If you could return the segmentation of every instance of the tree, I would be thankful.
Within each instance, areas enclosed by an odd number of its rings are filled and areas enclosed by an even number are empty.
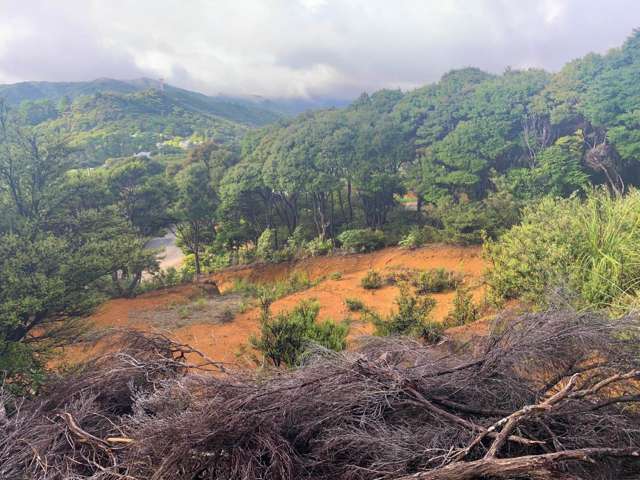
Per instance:
[[[175,229],[179,242],[187,252],[193,254],[195,259],[195,268],[196,278],[201,272],[200,257],[205,244],[212,243],[215,238],[216,230],[215,224],[216,218],[216,210],[218,203],[218,196],[211,186],[209,171],[204,165],[192,164],[181,173],[178,179],[178,196],[173,211],[173,215],[176,220]]]
[[[0,367],[5,378],[17,388],[35,381],[43,364],[43,347],[64,341],[72,330],[73,322],[94,305],[97,297],[96,282],[109,271],[109,260],[102,255],[101,246],[90,231],[84,231],[77,237],[72,234],[77,221],[87,218],[91,206],[82,206],[83,212],[75,211],[76,215],[65,219],[65,202],[75,194],[67,180],[72,165],[69,148],[63,140],[40,135],[27,127],[20,126],[16,118],[4,110],[0,115],[0,192],[4,192],[5,205],[9,224],[0,225]]]

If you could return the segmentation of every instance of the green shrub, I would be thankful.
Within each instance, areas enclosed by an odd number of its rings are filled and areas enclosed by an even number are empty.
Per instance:
[[[385,318],[382,318],[374,314],[370,317],[374,324],[375,328],[375,334],[380,336],[399,335],[419,337],[431,342],[439,340],[439,336],[433,333],[438,331],[442,332],[443,328],[429,318],[431,312],[437,303],[433,298],[426,296],[419,296],[411,295],[407,287],[402,285],[400,292],[395,302],[398,307],[398,311]]]
[[[188,269],[182,269],[178,270],[174,267],[170,267],[165,270],[160,270],[153,275],[150,279],[144,280],[140,283],[136,291],[137,294],[160,289],[167,288],[187,283],[193,281],[194,272]]]
[[[385,238],[383,232],[379,230],[363,229],[355,229],[353,230],[347,230],[341,233],[337,238],[343,249],[353,253],[361,253],[373,251],[385,247]]]
[[[267,261],[273,261],[273,257],[275,252],[275,232],[273,229],[267,228],[261,234],[258,239],[256,246],[256,255],[260,260]]]
[[[543,306],[549,288],[562,287],[576,294],[576,306],[598,309],[611,308],[617,311],[625,311],[637,302],[640,275],[640,191],[633,189],[623,198],[613,198],[603,189],[591,191],[583,202],[580,198],[558,199],[547,198],[525,210],[522,223],[512,228],[497,241],[485,244],[485,256],[492,265],[487,277],[490,299],[497,301],[519,297]]]
[[[444,335],[445,326],[442,323],[430,320],[425,322],[421,328],[419,336],[425,343],[429,344],[433,344],[437,343],[441,341]]]
[[[373,270],[369,270],[361,280],[361,286],[365,289],[376,289],[380,288],[383,284],[383,280],[380,274]]]
[[[345,299],[345,304],[348,310],[352,312],[361,311],[365,309],[364,303],[361,300],[353,298],[349,298]]]
[[[431,243],[443,241],[443,233],[434,227],[429,225],[421,227],[415,226],[397,243],[401,248],[410,249],[415,249],[423,246],[429,243]]]
[[[295,366],[300,364],[309,348],[313,344],[317,344],[329,349],[339,351],[346,348],[346,338],[349,330],[347,324],[337,324],[331,321],[317,322],[319,310],[319,304],[315,301],[301,301],[291,312],[279,314],[274,318],[269,315],[264,315],[261,324],[260,337],[251,337],[250,342],[257,349],[276,366]]]
[[[445,322],[447,326],[459,326],[471,323],[478,319],[478,311],[473,301],[473,298],[469,291],[463,288],[458,288],[454,297],[452,310],[448,314]]]
[[[333,242],[329,239],[324,240],[319,237],[317,237],[303,244],[303,250],[305,255],[313,257],[326,255],[332,251],[333,247]]]
[[[228,267],[233,264],[232,252],[220,251],[209,245],[200,256],[200,261],[201,271],[204,273],[211,273]],[[184,257],[180,270],[181,274],[195,276],[195,257],[193,254],[189,254]]]
[[[338,272],[340,271],[331,273],[330,278],[332,280],[336,280],[334,281],[340,280],[344,277],[343,276],[342,272]]]
[[[446,243],[466,245],[473,244],[480,244],[485,237],[495,238],[520,220],[520,202],[515,201],[507,192],[500,192],[491,195],[483,201],[460,203],[443,203],[436,208],[434,214],[442,226],[441,239]]]
[[[459,274],[442,268],[438,268],[420,272],[413,279],[412,283],[418,293],[422,294],[431,293],[437,293],[454,289],[461,283],[461,278]]]
[[[418,270],[409,268],[394,268],[387,273],[384,277],[384,283],[388,285],[394,285],[400,283],[409,283],[415,280],[419,272]]]

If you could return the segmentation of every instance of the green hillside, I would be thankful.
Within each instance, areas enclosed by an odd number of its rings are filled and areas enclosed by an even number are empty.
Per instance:
[[[211,96],[163,84],[159,81],[146,78],[126,81],[104,78],[86,82],[23,82],[14,84],[0,85],[0,96],[10,105],[17,106],[26,101],[34,101],[47,100],[56,103],[63,99],[71,101],[79,97],[99,93],[112,93],[129,94],[153,89],[162,91],[167,97],[185,109],[216,116],[232,121],[254,126],[264,125],[278,119],[283,113],[277,104],[272,104],[267,101],[259,102],[231,97]]]

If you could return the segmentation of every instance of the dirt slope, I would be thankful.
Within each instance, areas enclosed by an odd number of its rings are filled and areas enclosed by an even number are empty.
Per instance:
[[[341,320],[349,316],[353,319],[350,337],[371,333],[371,326],[358,321],[358,315],[349,313],[344,304],[345,298],[359,298],[370,308],[384,314],[392,310],[398,290],[397,286],[386,286],[378,290],[366,291],[360,285],[360,279],[371,269],[384,273],[399,268],[421,269],[444,268],[462,273],[476,300],[480,301],[483,295],[482,275],[484,264],[478,247],[456,247],[435,245],[415,250],[405,250],[394,247],[367,254],[310,258],[295,263],[246,266],[231,269],[212,275],[224,293],[229,290],[235,278],[247,278],[255,282],[269,282],[283,279],[296,272],[303,272],[312,280],[324,278],[319,284],[309,289],[277,300],[271,307],[274,313],[290,309],[303,299],[316,298],[321,306],[320,317]],[[247,342],[250,335],[259,331],[259,310],[253,308],[235,316],[231,321],[212,321],[212,308],[218,308],[211,302],[197,309],[193,305],[193,298],[199,294],[195,287],[189,285],[143,295],[133,299],[117,299],[105,303],[90,319],[97,331],[116,326],[148,330],[161,329],[202,351],[213,359],[234,363],[238,361],[238,353]],[[102,336],[98,341],[85,347],[68,348],[64,356],[67,361],[73,362],[115,347],[109,336]],[[433,315],[435,319],[442,320],[450,310],[454,292],[433,295],[437,302]],[[178,318],[174,312],[186,310],[186,317],[172,324],[170,318]],[[342,274],[339,280],[329,279],[334,272]]]

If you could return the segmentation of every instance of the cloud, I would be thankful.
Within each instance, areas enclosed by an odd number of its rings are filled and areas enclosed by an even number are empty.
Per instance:
[[[436,80],[447,70],[472,65],[497,73],[508,67],[539,67],[556,70],[565,62],[593,50],[602,52],[621,43],[640,22],[640,5],[634,0],[542,0],[534,3],[508,0],[85,0],[0,0],[0,82],[27,80],[86,80],[100,77],[131,78],[145,76],[164,78],[167,82],[208,93],[255,94],[273,97],[308,96],[352,97],[361,91],[389,87],[409,88]]]

